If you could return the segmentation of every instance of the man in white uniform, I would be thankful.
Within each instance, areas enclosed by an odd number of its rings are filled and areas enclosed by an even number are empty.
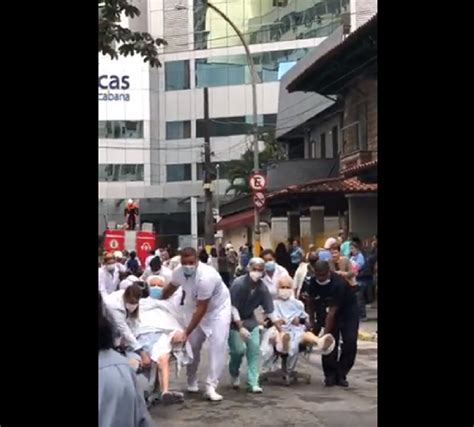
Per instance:
[[[115,259],[112,254],[108,253],[103,256],[103,266],[99,269],[98,274],[99,290],[103,297],[104,298],[109,294],[117,290],[120,281],[119,276],[119,271],[116,265]]]
[[[181,265],[173,272],[172,281],[163,291],[163,299],[168,299],[181,285],[183,293],[182,309],[187,326],[184,330],[176,332],[173,338],[173,342],[184,342],[188,340],[191,345],[193,356],[193,362],[187,366],[188,392],[198,392],[197,371],[199,365],[201,348],[204,341],[208,338],[209,346],[209,370],[206,382],[206,396],[213,401],[219,401],[224,398],[215,391],[226,361],[227,346],[231,317],[231,305],[229,291],[216,270],[198,260],[196,250],[192,248],[183,248],[181,255]]]
[[[125,265],[125,261],[123,255],[124,254],[120,251],[115,251],[113,254],[116,264],[116,266],[120,273],[123,273],[127,271],[127,269]]]
[[[166,285],[171,281],[172,275],[172,270],[162,264],[160,257],[156,256],[150,261],[149,266],[145,270],[140,279],[140,280],[145,281],[152,276],[160,276],[166,278]]]

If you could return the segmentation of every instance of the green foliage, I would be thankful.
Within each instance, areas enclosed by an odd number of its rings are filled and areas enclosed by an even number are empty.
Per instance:
[[[148,32],[143,32],[133,31],[120,25],[120,20],[123,13],[127,17],[133,18],[139,16],[140,12],[138,8],[130,4],[128,0],[99,0],[99,14],[98,23],[99,35],[98,52],[109,56],[113,59],[117,59],[119,55],[126,56],[138,54],[142,56],[145,62],[149,62],[151,67],[160,67],[161,64],[159,60],[157,47],[161,45],[167,45],[166,41],[162,39],[154,39]]]
[[[229,162],[228,171],[230,184],[225,193],[232,193],[236,196],[251,193],[248,182],[248,178],[254,168],[254,152],[252,147],[247,149],[240,159]],[[259,168],[264,169],[268,164],[272,162],[286,159],[286,155],[280,144],[275,140],[274,131],[263,134],[261,139],[264,141],[264,150],[259,153]]]

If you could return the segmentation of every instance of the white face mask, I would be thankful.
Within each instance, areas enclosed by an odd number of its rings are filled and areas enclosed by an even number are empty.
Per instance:
[[[256,282],[262,278],[263,274],[262,272],[258,271],[252,271],[248,273],[252,281]]]
[[[138,307],[138,304],[134,304],[126,303],[125,305],[127,310],[129,313],[133,313]]]
[[[278,296],[282,299],[286,300],[290,298],[293,294],[293,290],[291,289],[279,289],[278,292]]]
[[[330,283],[330,279],[326,279],[325,281],[320,281],[316,279],[316,281],[318,284],[323,286],[328,284]]]
[[[108,270],[106,271],[113,272],[115,269],[115,264],[107,264],[106,269]]]

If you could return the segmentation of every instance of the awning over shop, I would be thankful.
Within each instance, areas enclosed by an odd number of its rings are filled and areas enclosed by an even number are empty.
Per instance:
[[[253,223],[254,219],[254,209],[249,210],[230,215],[222,219],[216,224],[216,228],[219,230],[234,228],[235,227],[247,225]]]

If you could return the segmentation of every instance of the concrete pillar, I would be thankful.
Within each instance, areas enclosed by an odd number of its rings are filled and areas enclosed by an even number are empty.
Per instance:
[[[314,206],[310,208],[310,218],[311,234],[313,242],[315,243],[317,247],[322,247],[324,243],[325,236],[324,234],[325,230],[324,223],[324,206]]]
[[[375,234],[377,234],[377,221],[378,217],[377,212],[377,194],[350,194],[346,195],[349,207],[349,218],[350,232],[355,233],[362,240],[370,239]]]
[[[192,243],[192,247],[196,249],[197,251],[198,245],[198,214],[197,201],[197,197],[191,197],[191,229]]]
[[[300,212],[298,211],[291,211],[287,212],[287,222],[288,226],[287,230],[288,238],[292,239],[299,238],[301,234],[300,223]]]

